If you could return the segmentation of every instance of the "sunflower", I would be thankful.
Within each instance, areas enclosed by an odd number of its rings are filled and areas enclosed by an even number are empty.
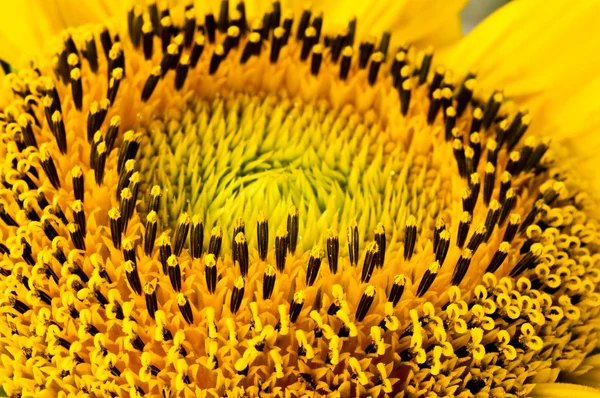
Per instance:
[[[327,25],[329,14],[338,26],[348,9],[287,9],[277,0],[263,13],[223,0],[217,10],[200,10],[190,5],[170,8],[151,1],[97,25],[89,24],[63,30],[26,64],[4,78],[0,92],[0,253],[0,384],[11,397],[122,396],[196,397],[287,396],[543,396],[600,395],[599,390],[579,384],[597,384],[600,298],[600,253],[597,216],[592,202],[549,138],[537,136],[534,121],[550,102],[530,101],[531,109],[519,107],[531,92],[490,87],[495,75],[482,55],[468,38],[448,48],[460,29],[455,14],[433,13],[429,24],[388,11],[383,22],[404,26],[397,32],[377,32],[374,19],[386,5],[361,5],[365,21],[350,17],[339,30]],[[502,22],[504,14],[530,5],[517,1],[491,19]],[[449,68],[440,65],[428,43],[439,45]],[[484,24],[478,31],[491,34],[509,28],[506,23],[491,30]],[[408,3],[399,2],[390,11],[414,11]],[[492,77],[481,76],[471,68],[477,64]],[[88,20],[102,14],[99,5]],[[556,8],[541,17],[555,17]]]

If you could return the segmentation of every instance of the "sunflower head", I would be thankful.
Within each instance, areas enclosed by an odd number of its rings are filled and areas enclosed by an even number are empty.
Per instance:
[[[359,41],[356,18],[341,33],[325,34],[322,16],[306,8],[299,16],[283,11],[278,0],[260,20],[248,22],[243,1],[231,13],[225,0],[217,16],[209,13],[200,19],[192,6],[171,10],[154,3],[129,10],[126,31],[88,25],[62,33],[54,50],[4,80],[0,121],[0,292],[0,382],[9,396],[64,396],[81,393],[97,396],[386,396],[528,396],[537,382],[554,382],[560,374],[577,374],[585,357],[597,347],[599,294],[597,222],[591,217],[587,199],[553,160],[549,141],[526,133],[532,120],[526,110],[516,110],[500,91],[484,93],[477,88],[475,72],[460,77],[434,62],[433,48],[392,47],[391,35]]]

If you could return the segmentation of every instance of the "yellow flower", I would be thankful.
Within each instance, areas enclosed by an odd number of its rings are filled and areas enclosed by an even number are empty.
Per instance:
[[[494,45],[468,38],[442,50],[450,69],[440,66],[429,44],[450,45],[459,28],[455,12],[432,12],[436,3],[458,10],[463,2],[410,2],[323,6],[325,11],[289,8],[275,0],[263,16],[257,7],[224,3],[215,13],[192,7],[137,6],[110,20],[90,1],[87,23],[100,16],[107,24],[85,25],[63,31],[42,50],[29,43],[33,59],[2,80],[0,124],[0,383],[9,396],[267,396],[530,396],[599,395],[596,385],[599,305],[598,226],[595,209],[546,138],[536,137],[536,118],[559,103],[553,95],[544,102],[531,95],[529,110],[517,110],[512,102],[532,93],[523,80],[510,87],[505,81],[529,73],[501,46],[512,64],[498,65],[491,56]],[[490,20],[501,25],[478,28],[490,40],[530,3],[516,2]],[[399,45],[380,27],[401,26],[394,34],[414,43]],[[591,6],[586,2],[564,26],[576,25]],[[523,64],[535,65],[547,55],[542,47]],[[536,87],[548,87],[549,71]],[[564,65],[550,66],[551,71],[566,71]],[[568,76],[575,84],[586,76]],[[478,65],[483,75],[470,73]]]

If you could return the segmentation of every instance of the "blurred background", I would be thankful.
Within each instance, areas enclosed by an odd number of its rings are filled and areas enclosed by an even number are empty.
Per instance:
[[[463,10],[461,17],[462,20],[464,33],[467,33],[472,30],[475,26],[496,9],[509,2],[511,0],[471,0]]]

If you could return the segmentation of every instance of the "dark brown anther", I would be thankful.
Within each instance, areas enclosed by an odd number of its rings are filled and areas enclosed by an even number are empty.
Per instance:
[[[194,32],[195,34],[197,24],[194,10],[192,9],[185,11],[185,19],[183,31],[184,31],[184,46],[187,48],[191,47],[194,37]]]
[[[511,244],[507,241],[503,241],[500,245],[498,249],[492,258],[486,270],[486,273],[494,273],[502,264],[506,258],[510,250]]]
[[[495,167],[491,163],[487,163],[485,167],[484,188],[483,193],[483,197],[485,205],[488,206],[490,202],[495,183]]]
[[[461,214],[457,234],[457,246],[462,249],[466,241],[472,220],[472,216],[469,212],[465,211]]]
[[[454,107],[450,106],[445,111],[445,139],[447,142],[451,141],[453,137],[452,135],[452,131],[455,127],[456,123],[456,111]]]
[[[137,260],[135,251],[136,247],[136,243],[131,239],[127,238],[125,238],[122,243],[122,248],[123,256],[125,261],[130,261],[137,265]]]
[[[272,265],[268,264],[265,271],[263,278],[263,299],[266,300],[270,298],[272,294],[274,287],[276,279],[276,273],[274,268]]]
[[[233,262],[238,264],[240,270],[240,274],[245,278],[248,274],[249,261],[248,246],[246,238],[243,232],[239,232],[235,237],[232,243],[232,254]]]
[[[409,109],[412,87],[412,82],[409,78],[400,83],[398,86],[399,95],[401,108],[401,112],[403,116],[407,116]]]
[[[391,40],[391,33],[389,32],[383,32],[378,50],[380,52],[384,54],[384,58],[387,58],[388,53]]]
[[[217,27],[220,32],[224,33],[226,32],[229,25],[229,1],[227,0],[221,0],[220,9],[217,25]]]
[[[343,49],[342,54],[342,58],[340,64],[339,78],[342,80],[346,80],[348,76],[350,69],[353,52],[352,47],[348,46]]]
[[[85,237],[86,233],[86,220],[83,203],[81,200],[76,200],[72,203],[71,207],[73,214],[74,222],[78,225],[81,232]]]
[[[279,57],[280,51],[284,43],[285,30],[281,27],[276,27],[273,32],[271,48],[270,57],[270,61],[272,64],[276,63]]]
[[[77,165],[72,169],[71,173],[73,188],[74,196],[76,200],[83,202],[84,198],[84,180],[82,168]],[[41,208],[46,207],[41,205],[40,205]]]
[[[362,296],[356,311],[355,316],[356,321],[360,322],[364,319],[368,312],[373,302],[376,293],[376,289],[373,285],[369,285],[365,290]]]
[[[358,264],[359,248],[359,235],[358,226],[355,220],[352,220],[348,228],[347,236],[348,244],[349,258],[351,266],[355,266]]]
[[[497,157],[499,150],[497,142],[493,139],[489,139],[486,144],[487,156],[487,163],[491,163],[495,168],[497,164]]]
[[[232,48],[237,48],[239,45],[239,29],[235,26],[230,26],[227,30],[227,34],[222,44],[223,48],[223,58],[226,58],[230,52]]]
[[[475,79],[469,79],[464,82],[464,84],[458,92],[456,98],[457,103],[456,110],[458,117],[459,117],[463,114],[472,98],[473,94],[473,90],[476,82]]]
[[[205,39],[203,35],[198,35],[194,41],[194,45],[193,46],[189,57],[192,68],[195,68],[202,54],[204,49]]]
[[[464,278],[467,272],[470,265],[473,254],[472,250],[467,247],[462,253],[455,267],[452,278],[452,285],[459,285]]]
[[[311,13],[310,8],[306,7],[303,11],[300,18],[296,34],[296,41],[300,41],[304,40],[306,30],[309,26],[311,18]]]
[[[451,236],[449,231],[445,228],[440,234],[439,242],[435,251],[435,260],[442,266],[444,262],[447,255],[450,244],[450,240]]]
[[[234,282],[234,286],[230,300],[230,310],[233,314],[237,313],[241,305],[244,295],[245,287],[245,283],[243,277],[239,276]]]
[[[471,124],[469,132],[469,134],[477,133],[482,130],[481,129],[482,125],[483,112],[481,108],[478,107],[473,110],[472,115]]]
[[[163,53],[163,57],[160,64],[161,72],[161,77],[165,76],[169,70],[174,70],[178,64],[178,60],[180,56],[179,50],[179,46],[175,43],[171,43],[167,48],[166,52]]]
[[[322,63],[323,56],[322,52],[323,50],[322,45],[318,44],[313,47],[311,62],[311,74],[314,76],[318,76],[320,68]]]
[[[514,151],[510,153],[508,162],[506,167],[505,170],[512,174],[510,175],[516,176],[518,173],[518,169],[521,157],[520,153],[516,151]]]
[[[151,188],[150,195],[149,203],[148,207],[148,211],[154,211],[159,214],[159,207],[162,191],[160,187],[161,186],[155,185]]]
[[[336,274],[338,270],[339,250],[339,239],[337,231],[334,230],[329,228],[328,232],[327,243],[326,242],[328,262],[330,271],[332,274]]]
[[[316,30],[312,27],[308,27],[306,31],[302,40],[301,56],[300,57],[303,62],[307,60],[312,48],[318,41],[316,37]]]
[[[378,268],[383,268],[385,262],[386,240],[385,230],[383,224],[379,223],[375,230],[374,240],[377,244],[379,249],[376,258],[376,264]]]
[[[74,223],[69,223],[68,228],[70,234],[71,240],[76,249],[81,250],[86,250],[84,235],[81,230],[78,224]]]
[[[136,164],[135,160],[128,160],[125,164],[124,170],[120,170],[119,180],[117,185],[116,194],[116,198],[118,201],[120,197],[120,193],[124,187],[128,187],[131,177],[136,170],[135,169]]]
[[[156,288],[155,284],[151,283],[146,283],[144,287],[145,299],[146,305],[148,312],[152,319],[155,319],[155,314],[158,309],[158,302],[156,294]]]
[[[172,20],[171,20],[170,16],[164,16],[160,21],[160,33],[162,52],[165,53],[167,52],[167,49],[171,42],[171,39],[173,35],[174,31],[172,24]]]
[[[211,237],[209,243],[208,253],[213,255],[217,258],[219,254],[221,248],[222,240],[223,235],[221,227],[214,227],[211,231]]]
[[[318,275],[324,253],[320,247],[314,247],[311,251],[307,267],[306,274],[306,285],[309,287],[313,285]]]
[[[400,49],[396,54],[393,61],[390,69],[390,73],[393,78],[393,83],[394,87],[399,87],[400,79],[400,73],[403,68],[407,65],[407,53],[405,49]],[[374,44],[373,47],[374,49]]]
[[[172,248],[170,238],[167,233],[162,233],[159,237],[157,241],[159,248],[159,260],[162,266],[163,273],[166,275],[168,274],[168,260],[172,255]]]
[[[142,90],[141,99],[144,103],[150,98],[156,87],[158,82],[160,79],[162,74],[162,70],[161,66],[157,66],[152,69],[152,71],[150,75],[146,81],[144,86]]]
[[[433,55],[433,48],[428,48],[425,52],[422,59],[421,64],[418,71],[418,84],[420,85],[424,84],[427,80],[431,67]]]
[[[519,164],[517,165],[516,170],[517,174],[527,170],[525,169],[536,146],[535,137],[531,136],[526,138],[522,149],[521,147]]]
[[[237,218],[234,222],[233,227],[232,244],[235,240],[236,236],[240,233],[246,234],[245,233],[245,226],[244,219],[240,217],[241,218]]]
[[[491,96],[486,105],[483,114],[483,125],[485,129],[489,129],[489,128],[495,120],[501,105],[504,100],[504,95],[500,92],[494,92]]]
[[[432,244],[433,246],[433,252],[435,253],[437,250],[438,246],[440,242],[440,235],[442,231],[446,230],[446,225],[444,219],[440,216],[436,221],[434,227]]]
[[[401,298],[404,290],[406,278],[403,274],[394,276],[394,282],[391,289],[388,297],[388,301],[393,303],[394,308]]]
[[[52,122],[51,127],[61,153],[65,154],[67,150],[66,132],[61,112],[57,110],[52,115]]]
[[[499,220],[499,225],[502,226],[508,217],[513,208],[516,203],[516,192],[511,188],[507,191],[505,200],[502,203],[502,208]]]
[[[367,66],[375,49],[375,44],[370,41],[360,43],[359,48],[359,69],[365,69]],[[399,74],[399,69],[397,71]]]
[[[109,152],[113,149],[119,130],[121,124],[121,120],[120,116],[116,115],[111,118],[109,126],[106,134],[105,141],[107,148],[107,152]]]
[[[528,171],[534,169],[539,165],[540,161],[549,148],[550,143],[550,139],[546,138],[541,141],[534,150],[525,166],[525,171]]]
[[[464,148],[465,160],[465,178],[467,178],[471,175],[476,172],[475,157],[475,153],[473,149],[469,146],[468,146]],[[474,198],[475,201],[478,198]]]
[[[154,0],[150,2],[149,1],[148,9],[150,18],[150,22],[152,26],[154,31],[158,33],[160,30],[160,14],[155,0]]]
[[[505,200],[507,191],[511,188],[511,184],[512,176],[509,172],[505,171],[501,176],[500,183],[499,197],[498,201],[502,204]]]
[[[123,169],[127,173],[135,168],[135,158],[141,142],[142,134],[134,132],[132,129],[124,133],[122,142],[119,148],[117,166],[117,170],[121,178],[123,175]],[[121,190],[124,185],[119,185]],[[130,168],[127,167],[128,164],[131,164]]]
[[[471,190],[473,199],[475,204],[477,203],[478,198],[481,186],[480,178],[479,174],[475,173],[472,173],[469,178],[469,189]]]
[[[373,53],[370,58],[371,60],[369,67],[368,80],[369,83],[372,87],[376,83],[378,74],[382,63],[384,60],[384,55],[380,52]]]
[[[215,256],[211,254],[207,254],[205,258],[205,279],[209,293],[214,294],[216,290],[217,278],[217,265]]]
[[[525,231],[531,225],[535,222],[536,218],[540,213],[545,205],[544,199],[540,199],[535,202],[530,211],[526,216],[521,224],[518,232],[521,233]]]
[[[216,39],[216,32],[217,24],[214,15],[211,13],[205,15],[205,22],[204,27],[210,43],[214,44]]]
[[[177,296],[177,300],[178,306],[183,317],[188,324],[192,325],[194,322],[193,312],[191,306],[187,297],[182,293],[178,293]]]
[[[289,314],[290,320],[293,324],[296,321],[302,309],[305,300],[305,296],[303,291],[297,291],[299,292],[294,293],[293,299],[291,304],[290,305]]]
[[[142,44],[144,56],[145,60],[151,60],[152,58],[153,52],[154,30],[151,22],[146,22],[142,27]]]
[[[367,246],[363,265],[361,278],[361,282],[366,283],[370,281],[371,277],[376,265],[378,257],[379,252],[379,248],[376,242],[372,242]]]
[[[285,14],[282,26],[285,32],[284,34],[283,41],[284,45],[287,45],[292,32],[293,24],[293,12],[290,11]]]
[[[441,106],[441,101],[442,95],[440,89],[436,89],[433,93],[430,99],[430,105],[428,110],[427,119],[427,124],[432,125],[436,118],[438,113]]]
[[[435,90],[440,89],[440,93],[441,91],[443,82],[446,71],[446,70],[443,66],[439,66],[435,69],[434,73],[429,89],[429,97],[431,98]]]
[[[224,51],[223,46],[219,45],[218,44],[214,51],[210,61],[209,70],[209,74],[211,75],[215,74],[221,62],[224,58]]]
[[[70,79],[72,95],[75,107],[78,111],[82,111],[83,91],[81,76],[81,70],[78,68],[73,68],[70,73]]]
[[[527,130],[531,121],[531,117],[526,113],[518,112],[515,116],[510,126],[506,132],[506,137],[507,147],[509,151],[512,151],[513,149],[523,136]]]
[[[462,203],[463,211],[467,212],[472,215],[473,213],[474,208],[476,204],[475,199],[473,196],[473,191],[469,188],[465,188],[462,195]]]
[[[298,240],[299,226],[299,218],[298,211],[296,206],[292,205],[288,212],[287,224],[287,228],[289,243],[288,247],[291,254],[294,254],[296,250]]]
[[[144,252],[146,256],[151,256],[154,246],[157,231],[158,227],[158,217],[155,211],[150,211],[146,217],[146,222],[144,234]]]
[[[474,152],[473,161],[474,167],[474,171],[476,171],[481,157],[482,148],[481,147],[481,141],[479,133],[475,132],[469,136],[470,143],[469,143]]]
[[[109,53],[113,45],[112,38],[110,32],[109,32],[107,27],[103,27],[103,29],[100,34],[100,42],[101,42],[106,59],[109,60]]]
[[[94,136],[100,128],[107,114],[110,103],[108,99],[104,99],[99,103],[95,101],[91,103],[87,121],[87,134],[88,142],[91,143],[93,142]]]
[[[123,77],[123,73],[124,73],[122,68],[116,68],[111,72],[111,76],[107,92],[107,97],[112,105],[116,98],[117,93],[120,86],[120,83]]]
[[[538,243],[536,243],[531,246],[530,251],[525,254],[518,262],[514,267],[509,274],[510,277],[517,277],[525,271],[534,267],[535,267],[540,255],[541,255],[543,246]]]
[[[187,213],[182,213],[179,217],[175,231],[173,241],[173,252],[175,256],[179,256],[187,239],[188,233],[190,228],[190,224],[191,218]]]
[[[480,224],[474,232],[470,239],[468,243],[467,248],[471,250],[473,253],[476,252],[478,248],[484,241],[487,231],[485,224]]]
[[[249,36],[241,55],[240,62],[243,66],[251,57],[260,54],[261,38],[260,33],[254,32],[249,35]]]
[[[33,147],[38,148],[37,140],[36,140],[29,114],[21,114],[18,118],[18,123],[21,128],[23,136],[23,140],[26,147]],[[31,169],[34,170],[36,169]]]
[[[90,33],[85,40],[85,57],[88,61],[91,70],[95,75],[98,71],[98,57],[97,48],[94,36]]]
[[[467,176],[466,172],[466,168],[465,151],[461,139],[454,139],[453,144],[453,151],[458,167],[459,175],[464,178]]]
[[[197,214],[192,217],[192,223],[190,233],[190,254],[193,259],[201,258],[203,249],[204,231],[204,226],[200,215]]]
[[[288,231],[278,230],[276,235],[275,242],[275,253],[277,269],[280,272],[284,272],[285,266],[286,257],[288,248]]]
[[[501,205],[497,200],[493,200],[490,204],[486,218],[485,225],[487,230],[484,241],[487,242],[490,238],[499,218],[501,210]]]
[[[266,261],[268,250],[269,233],[268,228],[268,220],[263,212],[259,212],[257,219],[257,241],[259,257],[260,257],[262,261]]]
[[[167,272],[173,289],[178,292],[181,290],[181,270],[178,259],[175,255],[170,255],[167,260]]]
[[[47,149],[46,145],[42,144],[40,152],[40,161],[41,165],[49,180],[53,187],[58,190],[61,186],[59,177],[58,176],[58,172],[56,168],[55,164],[50,154]]]
[[[417,290],[417,297],[422,297],[429,289],[433,283],[438,273],[440,268],[440,264],[436,261],[431,264],[425,272],[421,280]]]
[[[105,169],[105,165],[107,154],[107,148],[105,142],[101,141],[95,146],[93,154],[94,162],[93,160],[94,168],[94,173],[96,184],[99,186],[103,184],[103,181]]]
[[[412,215],[410,215],[407,220],[406,224],[404,242],[404,260],[410,260],[413,254],[416,245],[417,235],[417,223],[416,218]]]
[[[119,209],[121,213],[122,219],[121,224],[122,232],[126,232],[128,223],[131,216],[132,216],[135,204],[135,200],[131,191],[128,187],[122,190],[120,194],[120,200]]]
[[[175,78],[175,88],[178,92],[182,89],[187,77],[190,63],[190,58],[186,55],[182,55],[180,62],[177,66],[175,72],[176,73]]]

